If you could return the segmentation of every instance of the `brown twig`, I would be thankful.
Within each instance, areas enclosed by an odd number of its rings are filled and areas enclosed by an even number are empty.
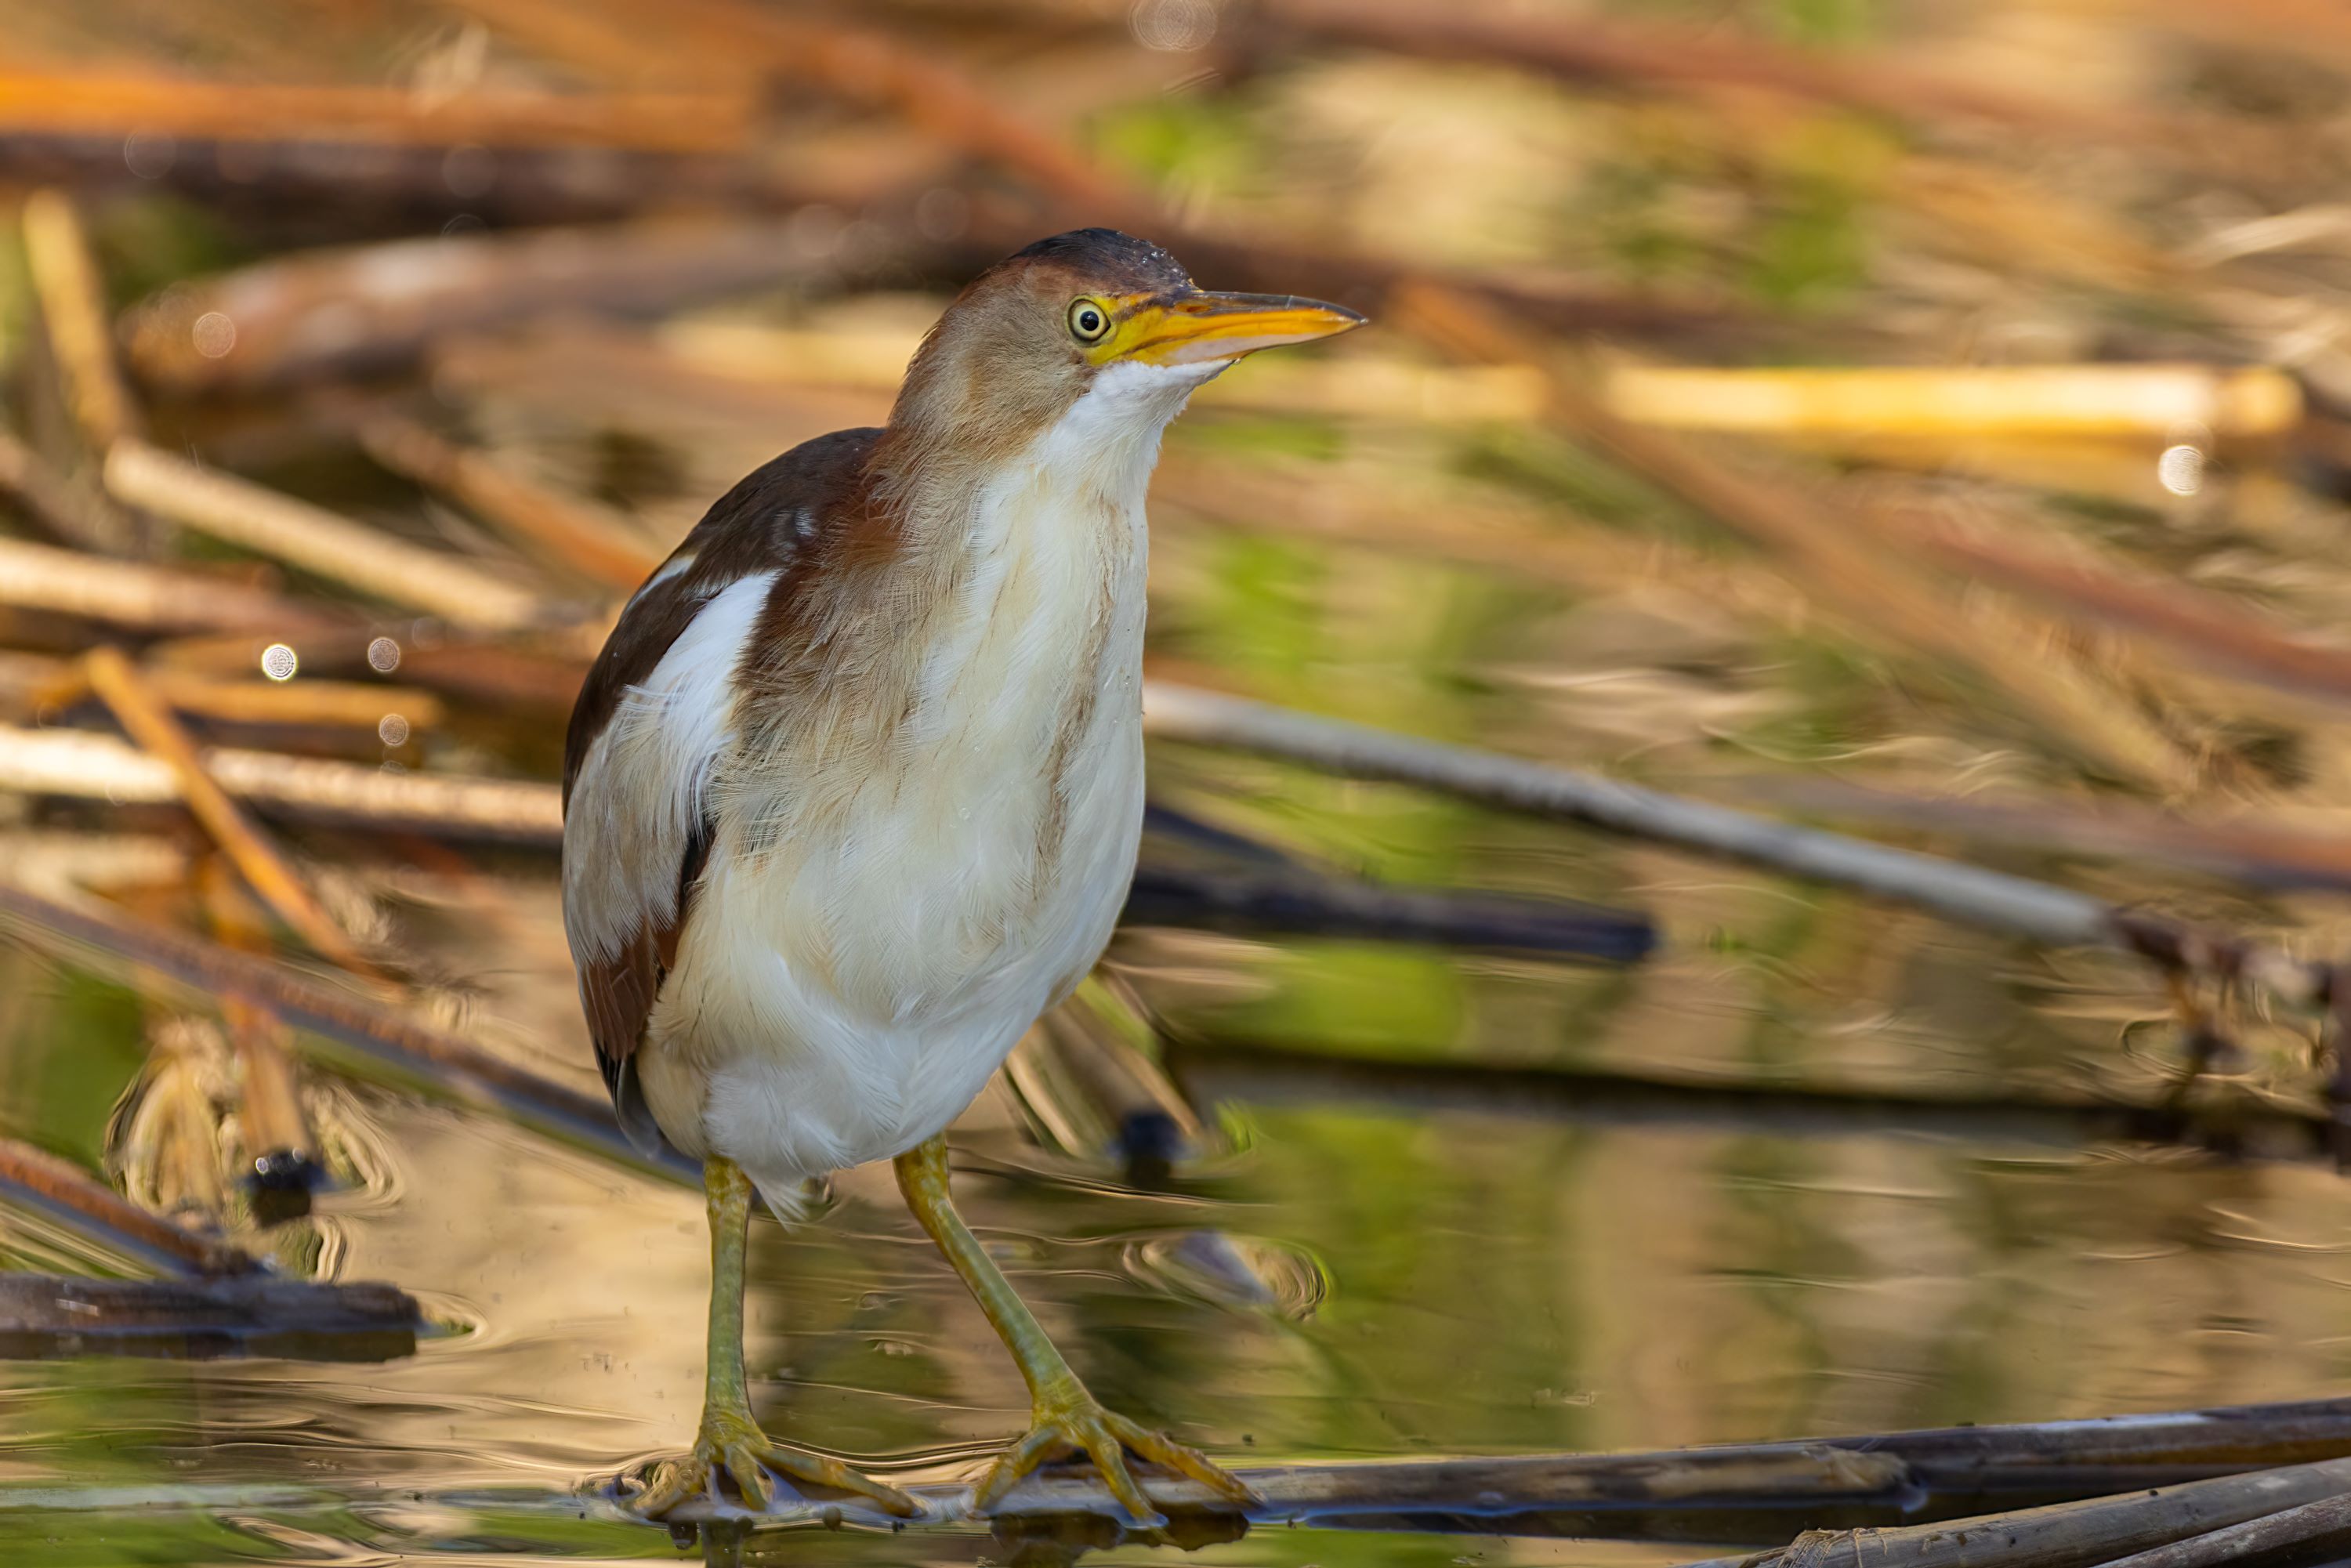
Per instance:
[[[252,1256],[227,1243],[191,1233],[133,1205],[68,1162],[16,1140],[0,1138],[0,1179],[106,1246],[161,1260],[177,1271],[199,1275],[227,1275],[251,1273],[262,1267]]]
[[[0,1274],[0,1355],[16,1359],[122,1354],[193,1359],[249,1355],[337,1362],[381,1362],[413,1354],[422,1315],[416,1301],[392,1284],[372,1281],[323,1282],[255,1275],[204,1280],[135,1281]]]
[[[47,334],[65,385],[68,406],[90,452],[102,455],[117,440],[138,432],[139,422],[116,365],[109,309],[78,213],[68,194],[42,189],[25,199],[22,218],[26,261]],[[0,106],[11,101],[7,88],[0,83]]]
[[[1145,222],[1157,204],[1075,152],[1059,138],[1013,114],[965,73],[878,30],[728,0],[680,0],[664,6],[660,41],[651,45],[632,20],[598,15],[589,7],[547,5],[537,0],[464,0],[465,8],[484,21],[590,69],[630,73],[643,68],[650,47],[705,77],[775,76],[817,84],[852,101],[890,110],[955,148],[1019,171],[1092,221]]]
[[[175,135],[133,174],[125,165],[125,138],[137,128],[119,126],[82,132],[0,130],[0,176],[25,185],[49,183],[100,192],[119,187],[170,190],[271,236],[337,244],[357,235],[433,231],[460,213],[497,228],[604,222],[655,212],[741,213],[787,210],[815,203],[854,208],[870,196],[870,165],[820,146],[796,145],[793,159],[779,163],[753,151],[714,153],[632,152],[613,146],[498,146],[462,142],[460,189],[451,188],[451,145],[327,141],[293,130],[235,136]]]
[[[86,662],[92,688],[141,747],[170,766],[183,802],[235,863],[243,878],[312,949],[353,975],[380,979],[382,972],[368,960],[320,905],[267,837],[240,810],[206,769],[192,737],[118,648],[104,646],[92,650]]]
[[[920,253],[923,243],[910,232],[867,225],[845,241],[780,221],[677,219],[506,235],[418,240],[309,252],[261,263],[176,289],[133,310],[124,324],[131,365],[141,378],[180,392],[283,385],[323,375],[384,371],[410,361],[434,339],[560,311],[652,315],[708,295],[787,279],[831,282]]]
[[[344,142],[485,148],[577,146],[668,152],[730,152],[741,149],[749,135],[753,105],[744,95],[712,92],[563,94],[470,91],[437,98],[409,89],[347,85],[303,85],[140,75],[16,73],[0,74],[0,131],[122,135],[127,129],[169,137],[265,140],[296,136]]]
[[[0,429],[0,492],[15,501],[28,518],[52,538],[78,548],[113,555],[128,550],[136,540],[136,528],[99,494],[85,488],[57,471],[11,432]],[[0,567],[0,582],[5,582],[7,572]]]
[[[660,562],[664,553],[579,500],[518,476],[485,454],[458,445],[415,421],[388,413],[377,413],[360,419],[357,432],[369,455],[386,468],[445,496],[484,520],[535,548],[538,553],[611,588],[632,591]]]
[[[103,476],[110,491],[127,505],[147,508],[216,538],[352,587],[372,597],[424,610],[461,625],[496,630],[517,630],[545,621],[549,609],[539,595],[452,555],[402,542],[317,507],[168,453],[138,439],[124,439],[109,450]]]

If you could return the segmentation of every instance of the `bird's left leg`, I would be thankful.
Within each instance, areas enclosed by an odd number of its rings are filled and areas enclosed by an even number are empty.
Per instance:
[[[705,1161],[705,1176],[713,1263],[707,1352],[705,1401],[695,1445],[689,1453],[662,1462],[627,1505],[643,1516],[657,1520],[688,1498],[715,1492],[719,1476],[730,1479],[749,1507],[765,1510],[771,1499],[770,1469],[793,1480],[864,1496],[892,1514],[908,1518],[920,1512],[919,1503],[899,1489],[864,1478],[836,1458],[779,1447],[764,1433],[750,1409],[744,1358],[744,1307],[748,1218],[754,1186],[750,1178],[734,1161],[715,1155]]]
[[[997,1459],[977,1490],[976,1505],[984,1511],[1023,1477],[1061,1451],[1081,1449],[1093,1460],[1109,1490],[1139,1524],[1165,1523],[1136,1482],[1125,1460],[1126,1450],[1199,1482],[1238,1504],[1259,1501],[1248,1486],[1196,1451],[1102,1406],[1083,1385],[951,1204],[946,1140],[940,1135],[897,1157],[894,1166],[900,1188],[915,1218],[964,1281],[1014,1356],[1031,1394],[1032,1425],[1029,1432]]]

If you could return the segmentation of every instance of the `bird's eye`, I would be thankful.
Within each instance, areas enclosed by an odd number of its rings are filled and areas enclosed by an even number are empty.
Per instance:
[[[1081,342],[1091,343],[1098,341],[1106,335],[1111,324],[1108,312],[1099,302],[1082,298],[1071,306],[1068,317],[1069,329]]]

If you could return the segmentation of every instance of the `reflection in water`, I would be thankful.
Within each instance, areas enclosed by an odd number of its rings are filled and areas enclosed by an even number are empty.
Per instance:
[[[1245,1068],[1218,1077],[1232,1152],[1154,1195],[1055,1174],[993,1099],[958,1133],[972,1218],[1106,1402],[1155,1412],[1213,1451],[1249,1460],[1653,1446],[2306,1396],[2345,1382],[2351,1342],[2340,1330],[2351,1191],[2319,1168],[2064,1149],[1986,1136],[1787,1135],[1767,1126],[1583,1125],[1517,1106],[1432,1110],[1394,1102],[1250,1100]],[[371,1089],[342,1101],[387,1184],[327,1194],[310,1227],[337,1276],[402,1282],[445,1329],[406,1361],[378,1366],[88,1361],[0,1366],[0,1471],[13,1494],[210,1499],[213,1512],[140,1513],[138,1528],[188,1559],[326,1561],[339,1541],[381,1552],[659,1553],[659,1536],[563,1498],[569,1488],[689,1439],[698,1405],[705,1260],[696,1195],[551,1146],[495,1121]],[[755,1227],[749,1345],[757,1406],[777,1434],[898,1480],[964,1474],[1020,1425],[1027,1400],[993,1336],[874,1172],[846,1173],[821,1218],[793,1231]],[[110,982],[8,951],[13,1129],[68,1147],[134,1073],[139,1007]],[[1656,980],[1462,966],[1450,992],[1457,1050],[1541,1014],[1666,1018],[1640,998]],[[1293,952],[1266,983],[1176,1016],[1277,1030],[1285,998],[1332,982],[1320,954]],[[131,1516],[5,1508],[0,1538],[95,1542]],[[1228,1562],[1379,1561],[1407,1543],[1330,1536],[1305,1552],[1277,1532]],[[890,1543],[831,1537],[840,1560],[976,1562],[984,1536]],[[1823,1033],[1802,1068],[1866,1074],[1876,1051],[1865,1039]],[[5,1242],[16,1258],[74,1267],[57,1238],[11,1215]],[[1433,1549],[1489,1562],[1558,1562],[1556,1547],[1454,1542]],[[1913,1028],[1937,1006],[1925,953],[1896,1007]],[[1329,954],[1339,976],[1361,974],[1361,957]]]

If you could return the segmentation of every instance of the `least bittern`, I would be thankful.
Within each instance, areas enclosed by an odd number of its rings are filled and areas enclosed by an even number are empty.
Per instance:
[[[1164,430],[1196,387],[1249,351],[1325,337],[1361,324],[1353,311],[1294,298],[1203,292],[1165,251],[1098,228],[1043,240],[981,274],[945,312],[912,361],[887,425],[810,441],[754,472],[720,500],[631,600],[588,678],[570,724],[566,762],[565,918],[600,1065],[624,1127],[704,1162],[714,1258],[705,1405],[695,1450],[657,1469],[634,1504],[654,1517],[721,1480],[764,1505],[772,1472],[914,1512],[905,1493],[768,1438],[749,1410],[742,1348],[745,1232],[753,1188],[786,1219],[813,1176],[888,1157],[908,1204],[1010,1348],[1032,1395],[1033,1422],[977,1487],[980,1508],[1056,1453],[1081,1449],[1133,1516],[1157,1519],[1126,1462],[1131,1453],[1240,1500],[1248,1490],[1202,1456],[1099,1406],[1059,1354],[950,1203],[944,1133],[1034,1020],[1081,981],[1105,946],[1134,869],[1144,797],[1139,676],[1145,608],[1145,492]]]

